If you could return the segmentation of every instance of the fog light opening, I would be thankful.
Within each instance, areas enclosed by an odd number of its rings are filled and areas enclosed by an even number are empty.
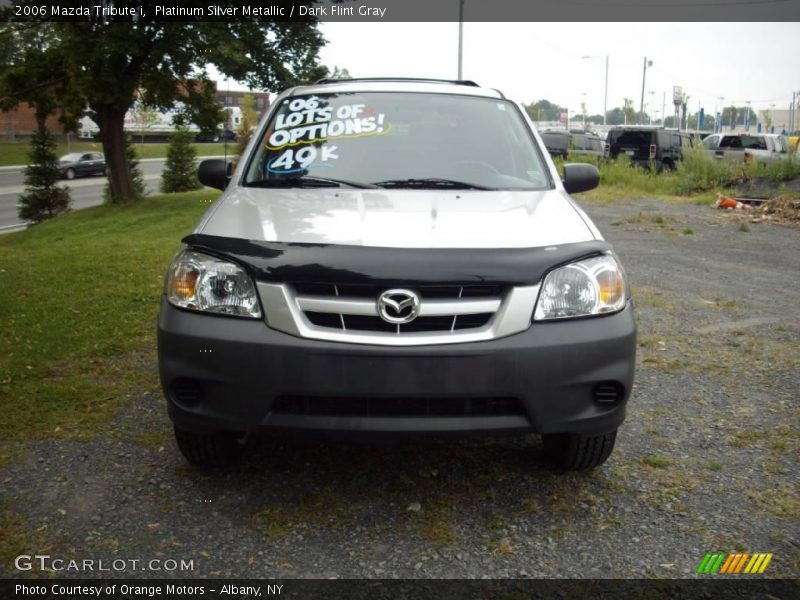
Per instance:
[[[624,398],[625,390],[624,386],[620,383],[615,381],[605,381],[595,385],[593,392],[594,399],[597,403],[605,405],[611,405],[620,401]]]

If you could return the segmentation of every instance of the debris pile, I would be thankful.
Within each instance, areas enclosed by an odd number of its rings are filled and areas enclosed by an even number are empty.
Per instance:
[[[769,199],[755,199],[731,197],[719,194],[715,206],[720,209],[725,209],[729,211],[746,213],[749,222],[772,222],[800,224],[800,197],[792,196],[781,196]]]
[[[800,223],[800,198],[796,197],[776,197],[765,202],[760,206],[752,211],[753,220],[766,221],[771,221],[795,223]]]

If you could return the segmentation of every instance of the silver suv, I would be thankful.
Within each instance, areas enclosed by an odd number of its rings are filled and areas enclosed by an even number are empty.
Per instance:
[[[223,190],[169,266],[158,325],[160,377],[179,448],[190,462],[200,465],[224,463],[240,453],[249,434],[265,431],[311,431],[355,435],[541,433],[548,453],[566,470],[601,465],[611,453],[634,379],[635,323],[625,274],[610,245],[568,194],[594,188],[600,180],[595,166],[565,164],[563,182],[521,105],[471,82],[398,79],[329,80],[287,90],[277,97],[232,174],[225,161],[205,160],[198,171],[203,183]]]

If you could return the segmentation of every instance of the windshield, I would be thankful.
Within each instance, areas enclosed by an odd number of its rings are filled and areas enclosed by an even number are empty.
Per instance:
[[[447,94],[383,93],[375,92],[298,96],[285,99],[273,114],[255,155],[246,171],[244,184],[255,186],[284,185],[348,185],[358,187],[452,187],[464,189],[549,189],[553,184],[530,131],[515,105],[509,101]]]
[[[59,160],[61,162],[75,162],[79,161],[82,155],[83,154],[77,153],[71,153],[61,157]]]
[[[654,131],[611,131],[609,133],[608,140],[610,144],[617,144],[623,146],[648,146],[654,143]]]

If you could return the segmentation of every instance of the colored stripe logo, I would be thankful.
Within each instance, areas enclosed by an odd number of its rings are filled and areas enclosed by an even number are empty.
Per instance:
[[[773,553],[733,553],[715,552],[713,553],[707,553],[696,570],[697,574],[759,574],[764,573],[773,556]]]

